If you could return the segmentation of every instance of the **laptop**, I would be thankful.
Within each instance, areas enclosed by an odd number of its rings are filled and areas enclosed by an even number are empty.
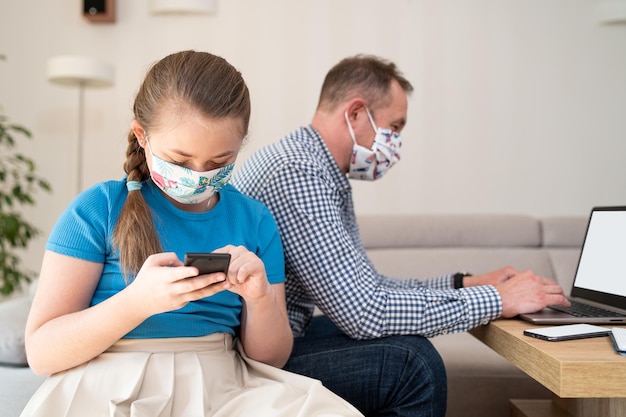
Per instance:
[[[594,207],[591,212],[587,229],[569,299],[572,303],[572,307],[550,306],[538,312],[520,315],[520,318],[535,324],[571,324],[582,323],[621,324],[626,323],[626,206],[622,207]]]

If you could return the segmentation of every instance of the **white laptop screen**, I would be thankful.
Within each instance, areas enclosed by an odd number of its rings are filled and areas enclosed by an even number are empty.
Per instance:
[[[592,212],[574,283],[574,287],[626,297],[626,210],[607,211],[600,209]]]

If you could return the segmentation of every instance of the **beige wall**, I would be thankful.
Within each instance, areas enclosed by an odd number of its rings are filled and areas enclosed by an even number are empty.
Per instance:
[[[35,158],[42,174],[52,180],[54,195],[40,197],[38,208],[27,212],[47,235],[60,212],[74,196],[78,106],[78,90],[50,84],[44,76],[47,58],[61,54],[87,54],[115,65],[116,79],[113,88],[86,91],[86,150],[84,178],[86,184],[120,176],[133,96],[148,64],[173,51],[192,48],[221,54],[242,71],[252,91],[253,107],[250,141],[239,160],[311,119],[324,73],[339,59],[360,52],[380,54],[396,62],[416,87],[409,106],[409,123],[404,132],[404,160],[379,182],[354,184],[358,213],[451,213],[506,212],[537,215],[586,214],[593,204],[626,204],[626,23],[605,25],[595,19],[599,0],[220,0],[218,13],[210,16],[157,16],[150,13],[149,0],[117,0],[117,23],[91,24],[81,16],[82,1],[0,0],[0,52],[9,59],[0,63],[0,104],[11,118],[33,130],[34,140],[21,148]],[[44,236],[29,251],[26,258],[36,269],[43,249]]]

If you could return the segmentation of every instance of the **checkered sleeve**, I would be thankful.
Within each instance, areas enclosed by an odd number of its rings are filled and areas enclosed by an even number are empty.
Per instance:
[[[341,190],[334,188],[331,181],[293,165],[287,165],[274,170],[273,181],[265,185],[263,201],[269,205],[277,220],[283,241],[288,274],[295,278],[318,307],[351,337],[359,339],[377,338],[396,334],[417,334],[429,337],[450,332],[464,331],[497,317],[501,311],[501,299],[493,287],[481,287],[458,290],[430,288],[415,279],[412,285],[400,285],[379,275],[364,254],[355,247],[355,243],[342,223],[341,202]],[[451,278],[447,276],[434,280],[434,287],[449,288]]]
[[[453,274],[448,274],[424,280],[415,278],[407,278],[401,279],[380,274],[378,274],[381,285],[391,288],[396,288],[400,289],[405,288],[414,288],[424,286],[433,289],[440,289],[444,290],[453,288]]]
[[[456,290],[452,289],[452,275],[446,275],[425,280],[393,278],[379,274],[370,260],[360,239],[353,207],[349,183],[313,129],[303,128],[289,135],[278,144],[271,145],[250,158],[233,178],[233,184],[243,192],[261,201],[270,209],[277,223],[284,249],[285,261],[287,308],[294,335],[302,335],[311,316],[315,305],[349,336],[358,339],[369,339],[393,335],[412,334],[430,337],[446,333],[465,331],[498,317],[502,312],[501,298],[493,286],[472,287]]]

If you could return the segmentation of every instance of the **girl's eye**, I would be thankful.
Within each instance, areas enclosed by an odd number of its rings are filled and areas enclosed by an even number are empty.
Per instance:
[[[214,163],[209,163],[204,167],[203,167],[201,171],[211,171],[225,166],[229,164],[226,162],[212,162]],[[189,169],[193,170],[197,170],[197,168],[190,165],[192,163],[189,161],[178,161],[171,158],[170,157],[170,162],[176,165]]]
[[[187,166],[188,162],[186,161],[179,161],[172,159],[170,159],[170,162],[176,165],[187,168],[189,167]]]
[[[229,164],[226,163],[212,163],[205,168],[207,171],[211,171],[217,169],[225,167],[225,166]]]

